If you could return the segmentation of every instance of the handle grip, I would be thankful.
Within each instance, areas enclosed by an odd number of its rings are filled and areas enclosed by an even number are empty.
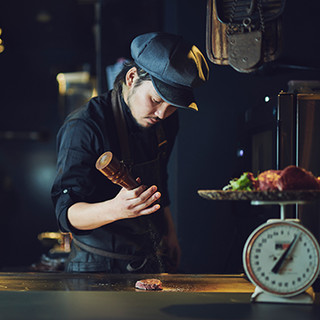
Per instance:
[[[110,151],[109,151],[104,153],[100,156],[96,162],[96,168],[110,180],[114,183],[119,185],[127,189],[133,189],[139,186],[139,184],[130,174],[124,164],[117,159]]]

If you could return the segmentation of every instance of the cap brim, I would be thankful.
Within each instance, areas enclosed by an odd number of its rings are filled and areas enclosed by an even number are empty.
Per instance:
[[[168,103],[176,107],[184,108],[193,110],[198,111],[197,105],[195,101],[192,89],[187,87],[176,87],[168,84],[158,79],[151,75],[150,76],[153,84],[157,92],[162,99]]]

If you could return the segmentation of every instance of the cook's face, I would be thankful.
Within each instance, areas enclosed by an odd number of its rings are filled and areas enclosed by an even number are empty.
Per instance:
[[[142,127],[147,128],[170,116],[175,112],[177,108],[164,101],[157,93],[151,81],[144,81],[136,87],[134,79],[131,86],[128,86],[128,92],[126,96],[124,96],[125,101],[131,111],[132,115],[138,124]]]

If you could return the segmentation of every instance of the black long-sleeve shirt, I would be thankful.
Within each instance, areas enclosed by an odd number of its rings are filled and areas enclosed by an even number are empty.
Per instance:
[[[112,151],[117,158],[121,159],[119,144],[111,102],[111,92],[92,99],[83,107],[69,115],[59,132],[57,136],[58,157],[57,164],[57,173],[52,190],[52,197],[59,227],[63,232],[71,232],[85,242],[100,248],[116,252],[121,251],[127,253],[127,249],[122,248],[121,239],[125,239],[125,242],[137,241],[137,230],[133,224],[139,225],[139,219],[145,218],[125,219],[109,224],[94,230],[86,231],[78,230],[72,227],[67,218],[67,211],[69,207],[78,202],[85,202],[92,203],[104,201],[115,197],[121,188],[112,183],[95,168],[95,162],[101,154],[107,151]],[[156,131],[159,124],[147,129],[141,128],[137,125],[131,115],[129,108],[123,103],[122,107],[124,112],[129,138],[129,144],[133,164],[150,161],[157,157],[158,149],[158,144]],[[167,167],[168,159],[173,147],[178,128],[178,111],[168,118],[161,122],[167,142],[165,158],[161,170],[163,185],[158,186],[162,195],[161,200],[162,207],[169,205],[169,199],[167,187]],[[115,238],[121,240],[115,245]],[[143,184],[145,177],[141,177]],[[156,223],[161,223],[159,219]]]

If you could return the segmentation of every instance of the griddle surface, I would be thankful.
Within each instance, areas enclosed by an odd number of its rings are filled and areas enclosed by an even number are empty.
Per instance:
[[[250,297],[254,288],[242,275],[172,275],[166,274],[150,275],[85,274],[45,273],[0,273],[0,319],[51,320],[61,319],[66,320],[96,320],[100,319],[125,320],[191,320],[195,319],[230,320],[281,320],[285,319],[296,320],[320,320],[320,307],[318,299],[314,305],[293,305],[262,303],[250,303]],[[137,280],[151,277],[158,278],[163,282],[164,290],[160,291],[153,291],[135,290],[134,285]]]
[[[254,291],[253,285],[246,280],[243,275],[184,275],[180,274],[176,275],[172,274],[80,274],[58,273],[0,273],[0,291],[54,291],[58,290],[73,291],[137,291],[134,287],[136,281],[143,279],[156,278],[162,281],[163,285],[163,292],[217,292],[250,293]]]

